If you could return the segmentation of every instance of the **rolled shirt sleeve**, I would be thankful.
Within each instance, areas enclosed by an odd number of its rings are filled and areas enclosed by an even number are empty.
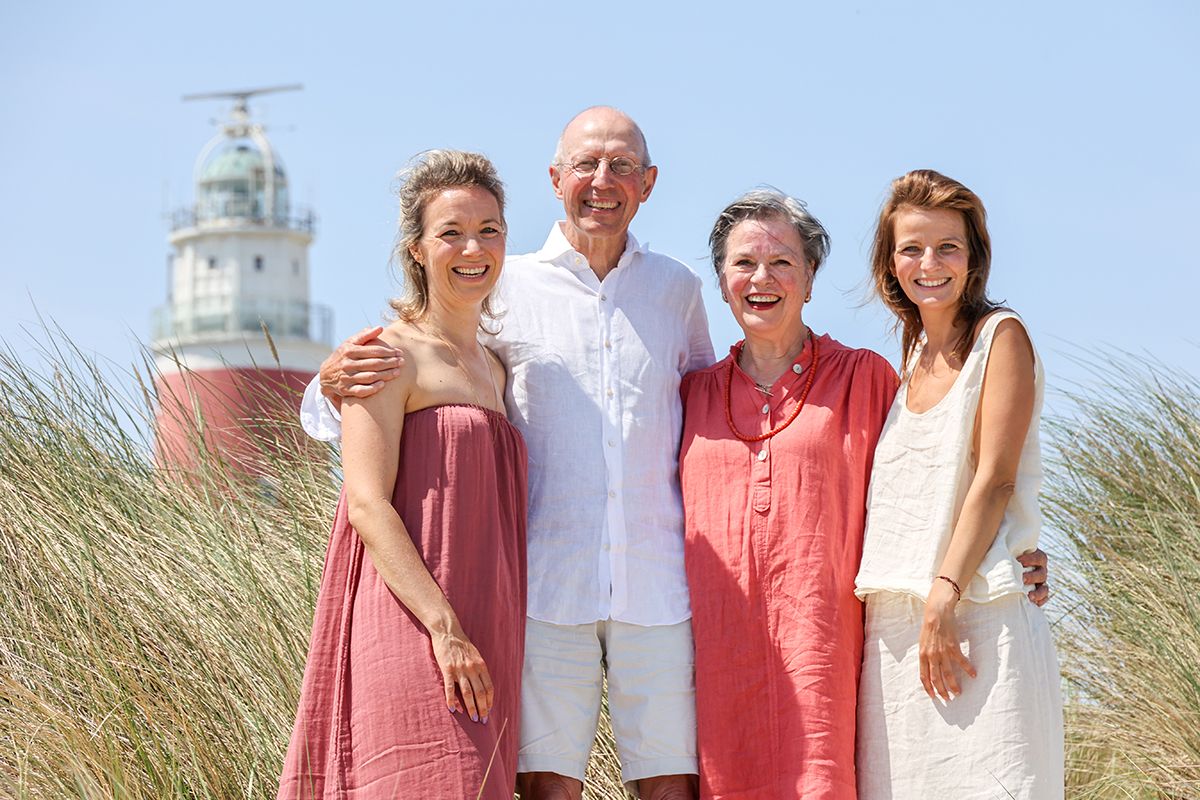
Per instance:
[[[314,376],[306,387],[301,404],[299,414],[302,427],[311,438],[321,441],[338,442],[341,437],[341,424],[340,415],[333,405],[320,391],[319,376]]]

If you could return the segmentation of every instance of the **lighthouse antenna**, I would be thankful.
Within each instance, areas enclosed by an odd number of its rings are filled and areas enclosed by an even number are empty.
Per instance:
[[[288,84],[283,85],[217,92],[195,93],[181,96],[183,101],[192,101],[214,99],[230,99],[234,101],[234,113],[244,115],[248,113],[247,102],[250,97],[266,94],[289,91],[298,91],[303,89],[302,84]]]

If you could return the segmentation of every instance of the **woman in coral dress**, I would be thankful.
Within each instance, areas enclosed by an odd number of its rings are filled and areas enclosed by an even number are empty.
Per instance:
[[[280,782],[279,798],[359,800],[402,797],[453,800],[478,797],[511,800],[514,790],[525,606],[526,455],[523,440],[503,413],[504,368],[476,338],[504,258],[503,189],[491,164],[480,155],[433,150],[411,170],[401,191],[401,234],[396,256],[405,268],[407,296],[393,303],[398,318],[379,337],[406,352],[399,376],[367,399],[347,398],[342,405],[344,487],[329,542],[297,717]]]
[[[722,362],[686,376],[681,387],[685,416],[680,465],[686,520],[685,558],[692,605],[701,797],[770,800],[793,798],[844,800],[855,797],[855,705],[863,635],[862,606],[855,597],[853,580],[859,565],[867,488],[875,443],[898,384],[894,371],[882,357],[813,332],[802,319],[815,274],[828,252],[828,234],[797,200],[771,191],[753,191],[724,210],[709,239],[723,295],[745,336]]]

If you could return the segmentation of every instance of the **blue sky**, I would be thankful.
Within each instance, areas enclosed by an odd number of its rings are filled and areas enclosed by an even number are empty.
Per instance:
[[[642,124],[661,172],[654,194],[633,224],[635,234],[705,275],[712,332],[718,354],[739,336],[717,293],[705,255],[706,232],[725,202],[763,182],[803,198],[833,234],[833,254],[819,275],[805,321],[847,343],[897,356],[887,317],[866,298],[864,280],[872,226],[890,179],[914,167],[932,167],[958,178],[982,196],[989,210],[994,248],[992,293],[1025,315],[1055,386],[1088,376],[1071,358],[1107,344],[1195,372],[1200,362],[1195,306],[1200,284],[1194,251],[1200,202],[1200,5],[1181,2],[968,3],[504,4],[235,4],[7,3],[0,10],[0,167],[5,191],[0,192],[0,336],[20,354],[33,349],[22,329],[35,321],[34,304],[87,350],[126,363],[149,330],[149,311],[165,299],[166,210],[190,203],[192,161],[228,109],[220,103],[180,103],[184,93],[301,81],[304,92],[264,97],[252,107],[265,122],[290,174],[293,201],[313,207],[320,220],[311,256],[314,300],[333,306],[338,338],[379,319],[394,285],[387,263],[395,229],[394,174],[416,151],[441,146],[480,150],[492,157],[509,187],[510,252],[536,250],[559,212],[545,172],[560,128],[578,109],[601,102],[625,108]]]

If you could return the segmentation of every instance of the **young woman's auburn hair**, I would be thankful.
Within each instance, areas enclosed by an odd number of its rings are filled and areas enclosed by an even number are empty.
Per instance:
[[[986,223],[986,211],[980,198],[960,182],[932,170],[923,169],[912,171],[892,181],[890,195],[881,209],[871,253],[871,270],[875,290],[882,301],[897,317],[894,328],[900,330],[902,343],[902,372],[907,372],[910,360],[923,329],[917,307],[905,294],[894,273],[895,219],[899,212],[911,209],[946,209],[961,212],[965,223],[968,254],[968,270],[955,321],[963,327],[963,333],[955,345],[955,353],[964,361],[971,346],[976,323],[998,305],[987,297],[986,286],[990,271],[991,245]]]

